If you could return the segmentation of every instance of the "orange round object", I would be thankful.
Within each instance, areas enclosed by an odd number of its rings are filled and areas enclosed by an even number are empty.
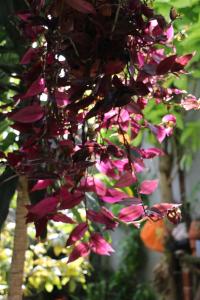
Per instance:
[[[165,225],[163,220],[161,220],[154,222],[153,222],[149,220],[146,222],[141,230],[140,235],[141,238],[146,247],[152,250],[160,252],[163,252],[165,247],[164,246],[164,240],[166,232],[166,230]]]

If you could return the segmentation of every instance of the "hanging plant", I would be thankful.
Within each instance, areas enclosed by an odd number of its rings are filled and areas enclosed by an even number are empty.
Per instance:
[[[30,184],[30,191],[43,190],[45,196],[36,204],[28,205],[27,222],[35,222],[36,236],[40,237],[46,229],[49,220],[76,224],[67,242],[67,246],[73,246],[69,259],[69,263],[81,256],[87,256],[91,251],[101,255],[110,255],[114,250],[103,235],[106,230],[114,230],[121,222],[138,226],[147,219],[158,220],[166,216],[173,222],[178,222],[180,218],[179,204],[165,204],[148,207],[143,204],[142,197],[153,193],[159,184],[156,178],[138,183],[138,174],[145,171],[145,161],[164,154],[162,150],[157,148],[144,149],[132,145],[138,134],[144,134],[147,129],[155,135],[159,143],[173,134],[173,130],[176,124],[176,117],[169,113],[163,117],[159,124],[151,124],[142,112],[151,100],[170,108],[174,105],[189,109],[199,109],[199,100],[185,96],[183,91],[163,87],[164,80],[170,76],[178,76],[185,72],[184,68],[192,58],[193,54],[177,56],[173,43],[173,30],[172,21],[169,25],[164,18],[149,7],[146,1],[133,0],[121,1],[57,0],[49,1],[29,0],[27,11],[19,12],[20,26],[23,35],[31,44],[21,61],[26,66],[22,79],[25,92],[14,96],[13,109],[7,116],[13,123],[12,127],[19,131],[21,144],[20,149],[6,155],[7,163],[20,175],[26,175]],[[118,215],[114,215],[111,208],[116,203],[123,205]],[[111,180],[109,185],[94,174],[98,171]],[[80,207],[85,210],[85,218],[81,221],[76,210]],[[127,186],[132,186],[134,190],[134,197],[127,193]],[[104,134],[110,130],[115,136],[115,143],[112,137]],[[77,217],[73,220],[70,213],[71,208]],[[96,195],[91,204],[91,195]],[[177,102],[177,94],[182,101]]]

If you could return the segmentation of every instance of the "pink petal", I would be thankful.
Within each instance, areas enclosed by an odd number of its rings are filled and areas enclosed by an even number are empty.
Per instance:
[[[139,192],[139,193],[147,195],[151,194],[157,189],[158,185],[158,181],[157,179],[155,180],[147,180],[143,181],[140,187]]]
[[[165,33],[167,37],[167,39],[166,43],[171,43],[173,41],[174,35],[174,29],[172,25],[170,25],[166,31]]]
[[[162,122],[165,123],[171,122],[175,124],[176,124],[176,117],[175,116],[171,114],[169,114],[165,115],[162,119]]]
[[[200,109],[200,100],[198,100],[193,96],[189,96],[191,97],[186,98],[182,100],[181,99],[181,103],[180,105],[186,110],[192,110],[192,109],[196,110]]]
[[[129,222],[134,221],[139,218],[143,216],[144,214],[144,209],[142,205],[131,205],[131,206],[121,209],[121,210],[118,217],[119,217],[120,220],[124,222]]]

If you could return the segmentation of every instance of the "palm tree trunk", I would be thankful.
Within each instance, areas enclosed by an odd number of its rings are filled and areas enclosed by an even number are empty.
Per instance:
[[[27,180],[25,177],[21,176],[19,179],[18,190],[17,202],[16,213],[16,224],[14,236],[14,242],[12,259],[10,272],[9,283],[8,300],[22,300],[23,294],[22,286],[23,282],[24,265],[26,248],[27,248],[27,226],[25,222],[26,209],[25,206],[29,201],[28,189]]]

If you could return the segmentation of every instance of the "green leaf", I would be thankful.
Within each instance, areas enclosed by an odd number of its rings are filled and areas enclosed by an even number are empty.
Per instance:
[[[54,288],[52,283],[48,282],[46,282],[45,287],[46,291],[50,293],[53,291],[53,287]]]
[[[2,226],[6,219],[9,211],[10,202],[16,190],[18,181],[18,176],[14,176],[16,175],[14,171],[9,167],[7,167],[4,172],[0,177],[0,188],[1,192],[0,203],[0,228],[1,230]]]

